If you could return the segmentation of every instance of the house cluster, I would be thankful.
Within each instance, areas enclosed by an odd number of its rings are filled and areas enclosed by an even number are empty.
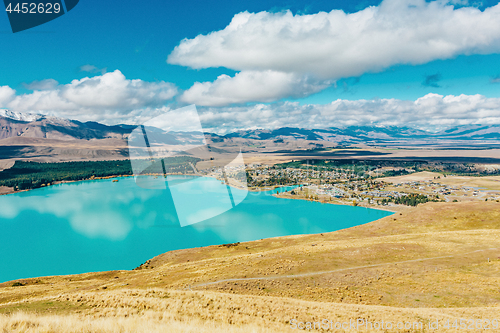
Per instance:
[[[314,167],[306,168],[295,168],[275,169],[265,165],[259,164],[251,164],[248,168],[252,176],[262,179],[286,179],[290,181],[290,183],[304,183],[314,179],[318,180],[321,183],[327,183],[332,181],[352,179],[352,178],[356,177],[352,172],[352,170],[343,169],[331,170]]]
[[[448,200],[460,197],[471,197],[474,199],[479,199],[500,200],[500,192],[496,191],[489,191],[483,190],[469,186],[462,186],[443,184],[434,180],[427,180],[425,181],[415,181],[402,183],[392,185],[397,188],[402,188],[415,192],[427,194],[433,194],[438,196],[447,198]]]

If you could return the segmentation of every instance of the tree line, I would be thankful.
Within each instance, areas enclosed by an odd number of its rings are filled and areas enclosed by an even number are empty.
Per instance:
[[[425,195],[421,194],[419,194],[411,193],[411,194],[399,197],[393,198],[395,197],[385,198],[381,200],[381,205],[386,205],[390,202],[397,204],[405,205],[410,206],[416,206],[421,203],[425,203],[431,201],[438,201],[437,198],[432,199]]]
[[[37,188],[44,186],[50,185],[58,181],[69,181],[86,180],[88,179],[133,174],[131,163],[129,160],[114,160],[110,161],[90,161],[47,163],[36,162],[16,161],[14,165],[10,168],[0,172],[0,186],[12,187],[16,191]],[[162,159],[167,171],[173,171],[180,172],[192,170],[190,163],[195,164],[201,159],[191,157],[182,156]],[[144,160],[144,163],[150,163],[150,160]],[[160,164],[160,160],[155,162]]]

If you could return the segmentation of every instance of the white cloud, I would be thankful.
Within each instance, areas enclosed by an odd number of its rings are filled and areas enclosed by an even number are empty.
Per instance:
[[[15,90],[11,88],[8,86],[0,86],[0,107],[6,107],[7,104],[14,98],[15,94]]]
[[[429,128],[471,124],[500,124],[500,98],[490,98],[480,95],[448,95],[428,94],[414,101],[391,99],[357,100],[337,100],[327,104],[310,104],[302,105],[298,102],[284,102],[246,106],[214,107],[198,107],[201,122],[204,131],[224,133],[242,129],[293,127],[312,128],[320,128],[356,125],[390,125]],[[69,84],[57,86],[55,90],[35,91],[33,93],[16,96],[14,90],[7,86],[0,86],[0,107],[6,107],[13,111],[37,112],[84,121],[91,120],[111,124],[120,123],[139,124],[161,115],[172,114],[170,106],[164,105],[175,93],[175,87],[166,82],[152,83],[136,80],[127,80],[119,71],[100,76],[76,80]]]
[[[24,83],[25,88],[32,90],[49,90],[53,89],[59,84],[56,80],[52,79],[47,79],[39,81],[34,81],[28,84]]]
[[[335,80],[341,78],[356,76],[369,72],[376,72],[397,64],[420,64],[439,59],[448,59],[461,54],[485,54],[500,51],[500,4],[482,11],[472,7],[455,8],[444,1],[436,1],[428,3],[423,0],[385,0],[377,7],[372,7],[350,14],[338,10],[307,15],[293,15],[290,11],[278,13],[261,12],[257,13],[242,12],[236,15],[225,29],[182,41],[168,57],[168,62],[193,68],[224,67],[239,71],[273,71],[315,76],[320,79]]]
[[[302,76],[291,73],[287,73],[272,71],[245,71],[238,73],[233,77],[226,75],[221,75],[213,82],[197,82],[190,88],[181,95],[180,100],[187,103],[192,103],[203,106],[223,106],[236,103],[255,102],[268,102],[287,97],[301,98],[319,91],[327,87],[331,83],[313,79],[306,76]]]
[[[357,100],[337,100],[329,104],[321,105],[301,105],[297,102],[276,103],[267,105],[261,104],[245,107],[205,108],[200,108],[201,119],[204,130],[222,133],[243,129],[292,127],[311,128],[321,128],[358,125],[391,125],[430,128],[472,124],[500,124],[500,98],[490,98],[480,95],[473,95],[445,96],[434,94],[428,94],[414,101],[409,101],[393,99]]]
[[[173,84],[162,81],[158,82],[148,82],[136,79],[128,80],[119,70],[115,71],[98,76],[74,80],[70,84],[59,85],[47,90],[36,90],[28,94],[13,96],[14,90],[8,87],[0,87],[0,106],[6,107],[13,111],[41,113],[84,121],[91,120],[109,123],[117,123],[140,114],[142,109],[160,108],[177,94],[177,89]]]

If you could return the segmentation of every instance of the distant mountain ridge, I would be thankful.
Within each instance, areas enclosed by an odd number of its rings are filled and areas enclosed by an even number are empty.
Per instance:
[[[23,121],[28,122],[35,121],[40,119],[45,118],[45,116],[40,114],[24,113],[22,113],[5,109],[0,109],[0,116],[5,118],[9,118],[13,120]]]
[[[70,140],[81,139],[85,140],[96,139],[107,139],[111,138],[118,139],[125,139],[135,126],[109,126],[94,122],[87,122],[83,123],[79,121],[55,117],[51,117],[38,114],[20,113],[7,110],[0,110],[0,139],[4,139],[12,137],[18,137],[41,138],[61,140]]]
[[[211,142],[229,142],[237,139],[260,140],[258,141],[270,140],[275,142],[304,140],[311,141],[327,141],[339,144],[355,144],[359,143],[374,144],[406,143],[450,141],[484,141],[493,143],[500,142],[500,125],[465,125],[453,127],[436,133],[404,126],[353,126],[342,128],[309,129],[286,127],[275,129],[264,129],[242,130],[224,135],[220,135],[212,133],[204,133]],[[23,137],[67,140],[118,139],[125,140],[136,125],[118,125],[110,126],[95,122],[83,122],[55,117],[46,116],[38,114],[22,113],[0,109],[0,140],[12,137]],[[186,139],[189,134],[177,135]]]
[[[236,132],[223,136],[229,138],[243,138],[259,140],[296,140],[327,141],[339,143],[384,143],[396,141],[430,141],[471,140],[500,141],[500,125],[465,125],[452,128],[435,133],[408,127],[386,126],[352,126],[344,128],[313,129],[293,128],[288,127],[271,130],[260,129],[256,130],[244,130]]]

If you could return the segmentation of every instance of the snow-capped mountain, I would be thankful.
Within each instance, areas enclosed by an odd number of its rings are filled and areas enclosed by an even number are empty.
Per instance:
[[[44,118],[45,118],[45,116],[40,114],[27,113],[23,113],[9,110],[7,109],[0,109],[0,116],[14,120],[26,122],[30,122],[40,120]]]
[[[112,138],[119,139],[125,139],[131,131],[130,126],[109,126],[93,122],[87,122],[83,123],[79,121],[62,118],[46,116],[38,114],[24,113],[16,112],[8,110],[0,110],[0,139],[4,139],[12,137],[20,137],[39,138],[63,140],[85,139],[83,140]]]
[[[260,141],[290,142],[302,140],[311,141],[327,141],[337,144],[344,145],[364,143],[370,145],[389,145],[396,144],[415,145],[445,143],[474,142],[500,144],[500,125],[465,125],[451,128],[438,132],[433,132],[401,126],[353,126],[342,128],[309,129],[288,127],[275,129],[265,129],[243,130],[224,135],[206,133],[205,136],[212,142],[229,143],[235,140]],[[84,139],[82,140],[111,138],[118,139],[126,139],[135,126],[131,125],[120,125],[110,126],[94,122],[84,122],[30,113],[23,113],[2,109],[0,109],[0,139],[15,137],[45,138],[63,140]],[[155,131],[172,140],[189,141],[190,133],[165,132],[156,128]]]

